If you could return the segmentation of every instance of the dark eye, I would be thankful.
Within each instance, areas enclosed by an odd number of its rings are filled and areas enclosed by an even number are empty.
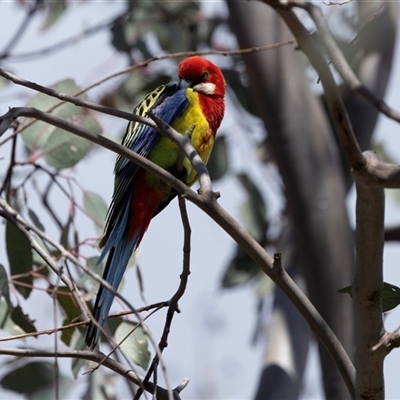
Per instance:
[[[209,75],[208,72],[204,72],[201,76],[201,80],[204,81],[207,77]]]

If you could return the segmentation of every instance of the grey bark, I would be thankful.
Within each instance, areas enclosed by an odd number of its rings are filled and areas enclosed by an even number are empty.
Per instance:
[[[244,56],[252,93],[260,116],[268,132],[268,139],[283,180],[288,208],[293,224],[293,239],[299,256],[298,263],[303,270],[310,298],[319,311],[335,332],[349,354],[353,352],[353,317],[350,299],[337,294],[337,290],[350,283],[354,260],[352,239],[345,207],[346,192],[338,154],[329,124],[321,106],[311,90],[298,54],[293,48],[286,47],[277,50]],[[290,37],[283,23],[273,10],[261,3],[228,1],[232,28],[238,39],[240,47],[248,47],[285,40]],[[326,397],[330,399],[347,399],[349,395],[336,367],[325,350],[320,346],[320,356]],[[268,381],[264,373],[260,386]],[[291,331],[294,337],[302,333]]]

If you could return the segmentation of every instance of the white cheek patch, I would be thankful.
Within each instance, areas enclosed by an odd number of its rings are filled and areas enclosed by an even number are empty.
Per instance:
[[[201,92],[207,95],[211,95],[214,94],[216,85],[213,83],[208,82],[204,82],[194,86],[193,89],[199,92]]]

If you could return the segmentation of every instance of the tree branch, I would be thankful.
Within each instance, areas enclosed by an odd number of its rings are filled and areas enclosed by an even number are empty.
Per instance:
[[[281,16],[295,37],[301,50],[304,52],[317,72],[323,85],[328,107],[331,114],[342,145],[348,160],[353,170],[357,170],[363,167],[365,162],[360,148],[358,144],[340,94],[328,64],[317,46],[311,39],[309,33],[292,9],[283,9],[276,0],[265,0],[265,2],[275,9]]]
[[[139,386],[144,386],[145,390],[152,394],[156,388],[157,390],[157,399],[162,400],[168,400],[169,398],[167,390],[161,387],[155,385],[151,382],[143,383],[143,377],[139,374],[136,373],[129,368],[110,358],[106,358],[104,354],[100,352],[84,351],[80,350],[60,351],[54,351],[31,349],[20,349],[0,348],[0,354],[5,355],[28,358],[35,357],[52,358],[56,356],[59,358],[73,358],[89,360],[97,363],[104,360],[103,365],[118,374]],[[181,391],[181,383],[177,388],[173,390],[174,396]]]
[[[356,208],[356,268],[353,283],[353,294],[355,314],[355,324],[357,341],[356,356],[356,390],[357,398],[384,399],[383,363],[386,351],[382,348],[372,352],[372,346],[379,342],[385,332],[383,325],[382,314],[383,266],[382,268],[384,237],[384,189],[366,187],[356,179],[356,189],[357,193]],[[365,157],[377,157],[368,152]]]
[[[71,132],[125,157],[149,171],[167,183],[205,212],[215,221],[236,241],[261,268],[287,295],[309,324],[311,328],[327,349],[336,363],[351,393],[354,393],[355,381],[355,373],[351,361],[340,343],[332,331],[303,292],[294,283],[284,270],[278,273],[272,268],[272,259],[265,251],[217,202],[215,196],[210,196],[208,191],[205,196],[197,194],[169,173],[151,162],[147,159],[116,143],[111,141],[106,138],[78,127],[70,123],[53,116],[31,108],[14,108],[4,115],[0,123],[0,134],[5,131],[11,122],[19,116],[36,118]],[[86,268],[85,272],[96,276],[97,280],[110,290],[107,285],[99,276],[78,263],[79,266]],[[190,159],[195,150],[192,146],[190,153],[185,155]],[[71,254],[62,249],[70,259],[74,259]],[[148,125],[148,120],[144,119]]]
[[[315,23],[323,43],[336,70],[349,87],[367,100],[382,113],[388,117],[400,123],[400,113],[389,106],[387,104],[383,99],[379,98],[361,82],[351,68],[328,28],[327,24],[320,8],[309,2],[303,7],[309,14]]]

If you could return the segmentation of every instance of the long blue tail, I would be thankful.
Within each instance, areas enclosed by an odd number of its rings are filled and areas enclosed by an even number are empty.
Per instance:
[[[105,269],[103,273],[103,279],[106,281],[117,291],[120,284],[130,258],[137,242],[137,234],[129,240],[126,234],[126,228],[129,212],[127,206],[120,223],[116,225],[111,233],[103,250],[99,258],[98,265],[109,252]],[[93,311],[93,317],[102,328],[106,321],[115,295],[101,284],[97,295]],[[96,346],[100,336],[100,330],[96,327],[94,323],[90,322],[87,331],[85,341],[88,346],[93,350]]]

